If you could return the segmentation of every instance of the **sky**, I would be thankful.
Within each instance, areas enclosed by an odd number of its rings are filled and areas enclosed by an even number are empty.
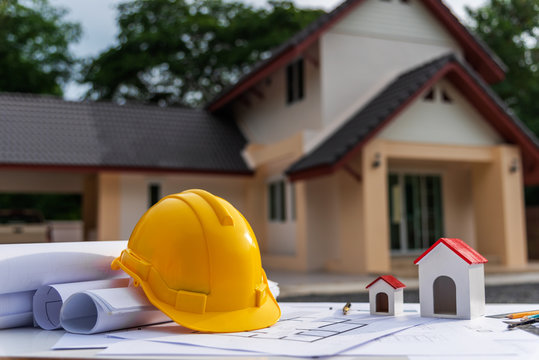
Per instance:
[[[90,57],[95,56],[101,52],[114,44],[117,33],[116,18],[116,5],[125,0],[49,0],[53,6],[60,6],[65,8],[69,11],[66,17],[67,20],[79,22],[82,26],[83,32],[81,40],[77,43],[72,45],[71,48],[76,57]],[[464,6],[475,8],[484,4],[488,0],[443,0],[453,13],[462,20],[465,21],[465,15]],[[296,6],[303,7],[323,8],[328,12],[345,0],[294,0]],[[86,89],[85,87],[71,82],[64,90],[66,99],[73,100],[80,99]],[[261,6],[265,4],[267,0],[242,0],[248,3]]]

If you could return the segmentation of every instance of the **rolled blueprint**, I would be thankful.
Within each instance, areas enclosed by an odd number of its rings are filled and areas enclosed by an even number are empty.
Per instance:
[[[113,259],[118,256],[127,245],[126,241],[98,241],[94,242],[52,243],[26,244],[0,244],[0,329],[5,328],[32,325],[32,296],[37,289],[43,285],[82,281],[106,279],[125,276],[122,272],[111,270],[110,265]]]
[[[34,290],[43,285],[82,281],[106,279],[121,276],[122,272],[111,270],[110,265],[113,259],[120,255],[121,251],[126,248],[127,241],[96,241],[92,242],[52,243],[28,244],[10,244],[0,245],[0,294],[10,293]]]
[[[46,330],[52,330],[61,328],[60,323],[60,311],[63,304],[70,296],[78,292],[88,290],[125,287],[129,286],[129,278],[119,278],[113,279],[90,281],[49,285],[40,286],[33,296],[33,316],[35,324]],[[32,304],[30,304],[30,311],[32,311]]]
[[[0,294],[0,329],[21,326],[20,324],[32,324],[32,298],[35,292],[36,291],[27,291],[25,292],[21,292],[5,294]]]
[[[167,316],[151,304],[140,287],[90,290],[73,294],[63,304],[60,314],[60,324],[67,331],[80,334],[90,334],[139,326],[171,321]]]

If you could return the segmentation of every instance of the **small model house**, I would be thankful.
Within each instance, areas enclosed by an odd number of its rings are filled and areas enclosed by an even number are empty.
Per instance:
[[[370,313],[377,315],[392,315],[392,316],[401,314],[403,310],[403,290],[405,286],[404,284],[394,277],[390,275],[382,275],[372,282],[366,287],[369,291]]]
[[[460,239],[441,238],[413,262],[419,266],[419,283],[421,316],[428,317],[456,318],[469,319],[483,315],[485,303],[484,270],[484,264],[488,260]]]

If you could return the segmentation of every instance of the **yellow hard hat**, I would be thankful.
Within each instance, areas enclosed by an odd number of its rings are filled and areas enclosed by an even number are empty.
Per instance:
[[[280,308],[270,291],[265,273],[262,268],[259,248],[251,227],[239,211],[226,201],[203,190],[189,190],[178,194],[166,196],[148,210],[141,218],[133,230],[126,249],[112,263],[112,269],[122,269],[134,278],[135,285],[141,285],[150,302],[179,324],[195,330],[210,332],[231,332],[255,330],[273,325],[281,315]]]

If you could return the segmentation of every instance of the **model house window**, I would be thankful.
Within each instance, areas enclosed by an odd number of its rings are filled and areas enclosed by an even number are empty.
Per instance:
[[[304,98],[304,63],[303,59],[298,59],[292,63],[287,66],[286,71],[287,95],[287,105],[298,101]]]
[[[437,175],[391,173],[388,180],[390,229],[391,247],[392,251],[405,253],[428,248],[439,238],[443,236],[443,225],[441,177]]]
[[[160,200],[161,196],[161,185],[158,183],[150,183],[148,187],[148,199],[149,207],[153,206],[156,203]]]

